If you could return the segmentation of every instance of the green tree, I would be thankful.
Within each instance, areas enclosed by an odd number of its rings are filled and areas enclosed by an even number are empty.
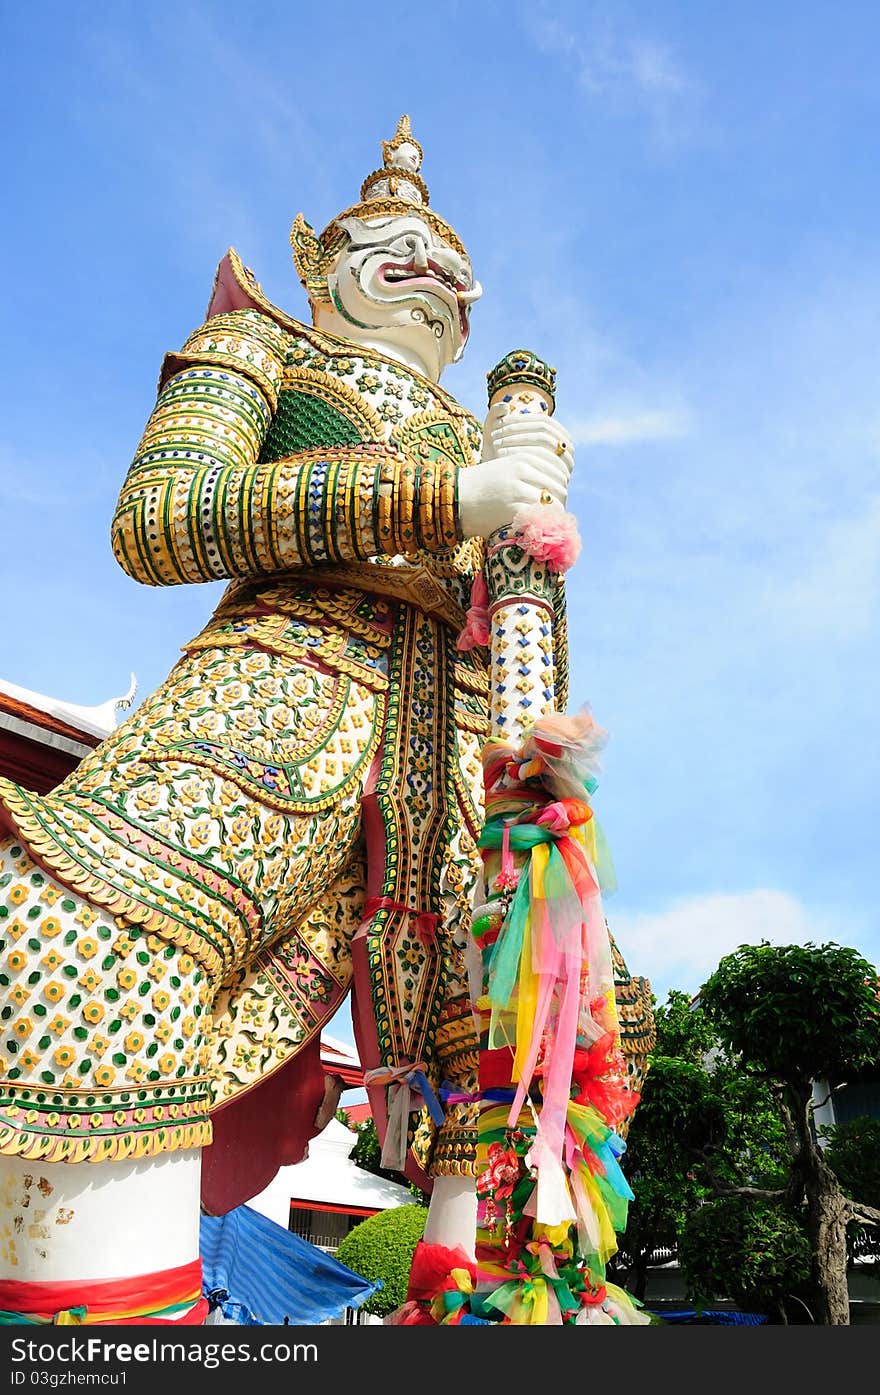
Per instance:
[[[401,1183],[406,1180],[398,1173],[381,1167],[381,1148],[374,1120],[370,1117],[356,1126],[357,1138],[349,1156],[358,1166],[375,1175]]]
[[[826,1143],[826,1159],[847,1195],[854,1200],[875,1208],[880,1208],[880,1118],[859,1117],[838,1125],[824,1127],[821,1133]]]
[[[788,1151],[787,1178],[783,1186],[763,1187],[728,1183],[724,1177],[713,1176],[720,1191],[756,1199],[784,1201],[790,1209],[803,1206],[811,1248],[813,1278],[818,1296],[820,1322],[843,1326],[849,1323],[846,1232],[851,1221],[880,1224],[880,1210],[847,1197],[835,1172],[819,1146],[812,1125],[813,1080],[827,1079],[832,1086],[880,1059],[880,1000],[876,970],[854,950],[834,944],[775,946],[765,943],[741,947],[723,959],[702,990],[701,1003],[725,1048],[751,1077],[766,1084],[774,1093],[786,1132]]]
[[[706,1137],[692,1161],[692,1166],[712,1161],[716,1174],[733,1181],[777,1179],[785,1166],[785,1136],[776,1102],[766,1082],[743,1074],[738,1064],[724,1050],[715,1027],[700,1000],[677,990],[670,990],[666,1004],[656,1007],[657,1053],[662,1056],[680,1058],[703,1069],[711,1081],[712,1095],[723,1115],[722,1125],[704,1130]]]
[[[686,1059],[655,1055],[642,1091],[642,1098],[628,1135],[624,1169],[635,1197],[629,1208],[627,1226],[620,1243],[622,1258],[627,1265],[626,1284],[637,1298],[644,1300],[648,1266],[655,1250],[662,1247],[676,1249],[678,1232],[688,1212],[705,1192],[693,1168],[700,1151],[716,1140],[723,1129],[722,1110],[707,1070]]]
[[[672,989],[664,1005],[655,1005],[657,1048],[628,1137],[624,1168],[634,1194],[616,1268],[625,1269],[627,1286],[638,1298],[644,1298],[648,1266],[657,1248],[675,1252],[686,1221],[705,1200],[714,1196],[716,1187],[760,1182],[766,1186],[784,1176],[785,1136],[776,1104],[766,1084],[740,1072],[722,1049],[716,1032],[703,1007],[684,993]]]
[[[684,992],[673,989],[668,992],[666,1003],[661,1005],[654,1003],[654,1015],[657,1038],[655,1051],[658,1055],[683,1059],[700,1066],[706,1065],[706,1058],[717,1045],[717,1037],[700,1002]]]
[[[385,1317],[405,1302],[413,1252],[423,1233],[427,1216],[427,1208],[414,1204],[395,1208],[378,1213],[354,1227],[338,1247],[336,1258],[356,1273],[371,1281],[381,1280],[383,1286],[364,1306],[363,1311]]]
[[[847,1197],[873,1208],[880,1208],[880,1118],[858,1117],[835,1126],[827,1126],[821,1131],[826,1145],[825,1157]],[[880,1267],[880,1230],[867,1228],[853,1221],[847,1229],[850,1262],[855,1257],[856,1250],[861,1257],[874,1256],[876,1272]]]
[[[689,1298],[702,1304],[727,1297],[746,1309],[778,1314],[783,1323],[787,1322],[784,1296],[804,1287],[810,1277],[811,1261],[810,1245],[802,1221],[785,1203],[736,1194],[711,1199],[693,1211],[684,1225],[679,1242],[679,1257],[687,1279]]]
[[[381,1164],[381,1148],[374,1120],[370,1117],[356,1126],[357,1140],[349,1156],[357,1165],[369,1172],[407,1187],[413,1197],[423,1205],[428,1205],[429,1195],[399,1172],[383,1168]]]

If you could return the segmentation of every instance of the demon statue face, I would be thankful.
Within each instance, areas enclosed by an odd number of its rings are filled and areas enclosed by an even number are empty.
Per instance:
[[[340,214],[318,238],[300,213],[290,234],[296,268],[309,294],[316,326],[389,353],[436,381],[445,367],[461,358],[468,337],[470,305],[483,293],[474,279],[469,258],[454,229],[429,206],[428,190],[419,172],[423,149],[413,137],[408,117],[403,116],[392,141],[383,141],[383,167],[369,175],[361,187],[360,202]]]
[[[367,218],[348,216],[339,222],[349,241],[326,280],[332,305],[354,339],[359,329],[403,350],[411,348],[424,364],[428,376],[437,381],[444,368],[461,357],[468,337],[470,306],[482,293],[474,278],[469,260],[444,241],[416,212],[406,216]]]

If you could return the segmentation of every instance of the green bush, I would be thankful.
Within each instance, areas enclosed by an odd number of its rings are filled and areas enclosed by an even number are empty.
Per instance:
[[[803,1288],[810,1278],[811,1249],[799,1217],[781,1202],[733,1194],[706,1203],[690,1215],[680,1236],[679,1257],[686,1279],[689,1299],[705,1304],[713,1300],[728,1299],[747,1310],[779,1314],[785,1296]]]
[[[416,1205],[406,1205],[378,1213],[354,1227],[342,1242],[336,1253],[336,1259],[369,1281],[381,1280],[384,1286],[362,1307],[365,1312],[384,1317],[391,1313],[405,1301],[413,1252],[423,1233],[427,1217],[427,1208]]]

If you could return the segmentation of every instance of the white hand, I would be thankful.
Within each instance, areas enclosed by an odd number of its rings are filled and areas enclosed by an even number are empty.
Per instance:
[[[519,508],[549,499],[565,507],[569,482],[573,466],[573,447],[565,430],[545,414],[509,415],[503,403],[490,411],[485,423],[483,456],[479,464],[461,471],[459,475],[459,507],[462,530],[465,535],[488,537],[499,528],[509,525]]]
[[[567,465],[569,477],[574,467],[574,450],[571,435],[556,418],[540,412],[510,413],[507,404],[498,403],[490,410],[484,425],[483,459],[496,458],[514,449],[527,448],[534,451],[549,453]]]
[[[499,528],[508,525],[519,508],[549,498],[565,507],[569,474],[568,466],[553,454],[523,449],[510,449],[497,459],[483,461],[459,472],[459,508],[462,531],[467,536],[488,537]]]

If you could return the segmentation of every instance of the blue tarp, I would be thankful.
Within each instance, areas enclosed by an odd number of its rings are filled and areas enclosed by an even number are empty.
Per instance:
[[[341,1314],[346,1307],[358,1307],[382,1286],[359,1276],[331,1256],[248,1207],[243,1205],[221,1217],[201,1216],[200,1247],[203,1266],[203,1292],[213,1308],[219,1305],[225,1316],[242,1325],[314,1324]]]
[[[766,1315],[730,1310],[676,1310],[674,1311],[658,1311],[654,1314],[667,1323],[680,1323],[696,1325],[760,1325],[768,1323],[769,1319]]]

